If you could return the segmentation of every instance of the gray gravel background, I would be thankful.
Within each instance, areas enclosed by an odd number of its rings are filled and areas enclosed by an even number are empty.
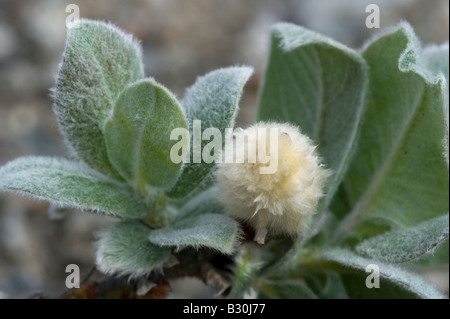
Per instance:
[[[49,91],[53,84],[53,77],[64,46],[66,5],[73,3],[79,5],[81,17],[111,21],[132,33],[142,41],[146,74],[154,77],[181,97],[185,87],[193,83],[196,77],[217,68],[231,65],[246,64],[254,66],[257,72],[246,87],[237,124],[243,126],[253,123],[259,83],[266,59],[270,25],[278,21],[290,21],[315,30],[353,47],[359,47],[374,30],[365,28],[365,6],[370,3],[377,3],[381,11],[381,27],[387,26],[402,19],[409,21],[425,44],[446,42],[449,37],[449,4],[447,0],[420,1],[416,0],[375,1],[351,0],[307,0],[303,1],[285,0],[278,1],[262,0],[192,0],[188,1],[176,0],[121,1],[115,0],[79,1],[33,0],[0,1],[0,166],[21,155],[65,156],[66,152],[52,112]],[[1,194],[0,199],[0,297],[26,297],[40,291],[52,296],[65,291],[65,266],[71,262],[80,265],[82,275],[87,273],[94,262],[94,234],[111,222],[106,218],[78,212],[71,212],[62,220],[49,220],[47,203],[33,201],[13,195]],[[209,297],[212,293],[195,280],[188,279],[174,282],[174,297]],[[448,293],[448,266],[424,273]]]

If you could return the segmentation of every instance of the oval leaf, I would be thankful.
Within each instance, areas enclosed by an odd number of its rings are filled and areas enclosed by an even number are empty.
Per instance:
[[[147,238],[151,230],[143,224],[137,221],[132,220],[119,222],[114,224],[107,230],[101,233],[97,245],[96,262],[99,270],[105,273],[124,274],[130,274],[137,277],[148,273],[156,268],[161,268],[163,264],[169,257],[171,253],[170,249],[160,247],[149,242]]]
[[[146,79],[133,84],[124,90],[118,98],[110,118],[106,121],[104,129],[106,144],[110,161],[122,176],[143,195],[145,194],[145,186],[150,185],[164,188],[172,185],[178,176],[182,163],[174,163],[171,159],[170,154],[172,146],[177,142],[170,139],[172,130],[178,128],[187,130],[187,125],[185,117],[175,97],[166,89],[151,79]],[[189,143],[187,139],[182,147],[187,148]]]
[[[181,219],[174,222],[171,226],[164,228],[152,231],[149,236],[149,240],[153,243],[162,246],[174,246],[180,249],[190,246],[198,247],[207,247],[215,249],[223,253],[228,254],[232,253],[236,248],[239,235],[239,227],[237,222],[227,216],[218,214],[205,214],[189,218]]]
[[[221,133],[222,138],[221,143],[222,147],[225,140],[225,128],[233,128],[235,117],[237,113],[239,100],[244,86],[252,74],[253,69],[249,67],[231,67],[217,70],[198,78],[194,85],[187,89],[181,103],[185,110],[189,126],[191,139],[190,158],[190,162],[184,165],[181,174],[179,178],[173,187],[168,193],[169,196],[179,198],[185,196],[197,187],[210,172],[215,163],[205,163],[202,159],[200,163],[194,163],[195,156],[200,156],[204,146],[208,144],[211,140],[203,140],[201,135],[203,130],[209,128],[217,128]],[[196,132],[193,131],[193,120],[201,120],[201,129]],[[200,144],[194,143],[193,138],[197,138]]]
[[[445,215],[421,223],[416,226],[403,229],[399,229],[370,238],[357,245],[355,250],[359,253],[368,257],[392,263],[404,263],[416,259],[433,252],[435,248],[449,238],[449,216]]]
[[[122,217],[137,218],[144,216],[146,212],[145,206],[128,186],[115,181],[95,171],[83,164],[62,159],[41,157],[23,157],[15,160],[0,168],[0,191],[10,191],[59,204],[65,207],[73,207],[77,209],[103,213]]]
[[[104,121],[109,114],[119,93],[129,84],[143,78],[143,67],[141,61],[141,50],[138,42],[118,28],[110,24],[82,19],[73,27],[68,29],[65,49],[57,74],[55,88],[53,89],[54,109],[58,120],[59,126],[72,153],[96,170],[113,177],[120,178],[120,176],[109,162],[102,130]]]

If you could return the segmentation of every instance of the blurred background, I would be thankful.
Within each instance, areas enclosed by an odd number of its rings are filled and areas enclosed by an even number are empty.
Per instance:
[[[65,33],[66,5],[78,4],[81,17],[110,21],[136,36],[142,42],[146,75],[153,77],[181,97],[185,88],[193,83],[196,77],[219,67],[244,64],[253,66],[257,70],[245,89],[237,124],[242,127],[254,122],[259,86],[267,56],[270,26],[277,21],[290,21],[324,34],[357,49],[377,29],[366,29],[366,5],[373,3],[379,5],[382,28],[402,20],[409,21],[424,44],[447,42],[449,37],[449,2],[445,0],[320,0],[221,0],[140,0],[130,1],[108,0],[87,1],[35,0],[0,0],[0,166],[17,157],[26,155],[67,156],[57,126],[48,90],[54,85],[54,75],[64,47]],[[80,265],[82,278],[94,264],[94,248],[95,234],[112,221],[106,218],[78,212],[69,212],[64,219],[49,218],[49,204],[30,200],[14,195],[0,193],[0,298],[24,298],[43,291],[47,296],[57,296],[65,291],[66,265],[72,263]],[[209,297],[213,293],[193,278],[173,282],[174,297]],[[448,266],[428,271],[424,274],[436,283],[448,294]]]

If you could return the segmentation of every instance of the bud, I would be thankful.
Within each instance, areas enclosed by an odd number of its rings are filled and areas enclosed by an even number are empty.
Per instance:
[[[234,151],[243,151],[244,163],[226,161],[218,166],[217,175],[220,198],[225,207],[227,214],[239,220],[247,222],[255,231],[255,241],[262,245],[265,241],[266,235],[299,237],[305,233],[312,217],[315,213],[319,201],[322,196],[326,180],[330,173],[321,163],[316,151],[316,147],[308,137],[301,134],[298,128],[289,124],[271,123],[264,123],[260,122],[244,130],[236,131],[226,144],[225,153]],[[263,173],[269,166],[277,168],[269,173]],[[234,158],[243,156],[235,153]],[[261,130],[265,130],[267,134],[261,134]],[[275,139],[272,134],[276,132]]]

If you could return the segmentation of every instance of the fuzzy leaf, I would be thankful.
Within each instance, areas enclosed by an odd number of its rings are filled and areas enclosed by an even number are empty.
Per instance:
[[[176,128],[188,129],[186,120],[175,97],[165,88],[157,83],[152,79],[146,79],[133,84],[125,89],[118,98],[110,118],[106,121],[104,129],[107,149],[110,161],[118,171],[126,180],[143,194],[147,185],[159,187],[167,187],[173,184],[178,176],[182,163],[175,164],[170,157],[171,148],[178,141],[170,140],[172,130]],[[188,147],[188,140],[183,147]]]
[[[395,227],[407,227],[446,213],[449,208],[449,175],[443,145],[446,140],[446,126],[443,114],[445,87],[445,81],[442,75],[436,77],[430,76],[417,63],[419,49],[417,40],[410,26],[404,22],[386,34],[376,38],[365,46],[363,54],[371,68],[369,101],[365,120],[365,124],[362,128],[360,145],[352,163],[345,181],[345,189],[350,203],[353,208],[343,223],[339,233],[348,234],[359,223],[370,218],[388,221]]]
[[[167,194],[172,197],[183,197],[196,188],[208,174],[214,166],[214,163],[194,163],[194,153],[200,151],[194,144],[192,139],[195,133],[193,131],[193,120],[201,120],[201,130],[208,128],[215,128],[219,129],[222,135],[222,146],[226,138],[225,133],[225,128],[233,128],[235,117],[237,113],[239,100],[244,86],[252,74],[253,69],[249,67],[230,67],[216,70],[198,78],[194,85],[187,89],[181,103],[185,110],[189,127],[191,140],[190,147],[190,163],[186,163],[183,167],[179,178],[173,187]],[[212,138],[209,140],[201,140],[201,149],[212,140]]]
[[[190,246],[199,247],[207,247],[215,249],[223,253],[228,254],[232,253],[236,247],[239,234],[239,228],[237,222],[227,216],[218,214],[205,214],[188,218],[180,219],[173,222],[173,224],[165,228],[159,229],[151,232],[148,239],[153,243],[162,246],[174,246],[180,249]]]
[[[106,147],[102,131],[103,124],[113,107],[116,99],[121,91],[129,84],[143,78],[143,67],[141,61],[141,50],[138,42],[118,28],[110,24],[82,19],[77,26],[68,29],[65,50],[57,73],[55,89],[53,89],[54,109],[58,120],[59,126],[72,153],[95,169],[107,175],[121,179],[120,176],[112,166],[108,159]]]
[[[391,263],[404,263],[421,257],[426,254],[433,252],[435,248],[449,238],[449,215],[444,215],[421,223],[414,227],[410,227],[405,229],[399,229],[370,238],[356,246],[356,251],[365,256]]]
[[[302,132],[312,138],[319,148],[319,153],[323,158],[327,167],[332,169],[333,175],[329,178],[327,195],[322,202],[322,208],[327,205],[335,192],[345,173],[351,158],[352,152],[356,145],[361,118],[365,108],[365,95],[367,83],[366,64],[359,54],[345,46],[321,35],[290,23],[278,23],[273,28],[271,50],[260,100],[258,120],[272,121],[289,122],[299,125]]]
[[[151,230],[143,224],[137,221],[128,220],[113,224],[110,228],[100,234],[100,237],[97,243],[97,248],[96,262],[99,270],[105,273],[111,273],[130,274],[136,276],[144,275],[156,268],[160,268],[164,262],[168,259],[171,253],[170,249],[160,247],[149,242],[147,238]]]
[[[0,169],[0,191],[10,191],[59,204],[65,207],[73,207],[77,209],[103,213],[123,217],[138,218],[146,214],[146,208],[129,187],[100,174],[83,164],[62,159],[41,157],[23,157],[8,163]]]
[[[394,298],[392,286],[396,286],[397,297],[410,297],[436,299],[441,299],[446,298],[434,285],[427,281],[422,277],[410,271],[401,268],[395,265],[385,263],[380,261],[363,258],[355,254],[348,250],[340,249],[329,249],[324,251],[320,254],[320,258],[325,261],[331,262],[343,266],[342,271],[347,274],[349,268],[354,270],[356,275],[366,274],[361,277],[361,281],[358,287],[353,289],[357,291],[372,290],[376,291],[377,295],[387,295]],[[369,264],[374,264],[379,267],[380,283],[380,288],[376,288],[368,289],[365,285],[365,278],[370,274],[365,272],[366,268]]]

